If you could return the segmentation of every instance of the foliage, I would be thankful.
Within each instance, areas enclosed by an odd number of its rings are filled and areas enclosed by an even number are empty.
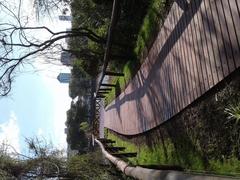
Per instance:
[[[25,63],[30,64],[34,58],[45,57],[52,57],[60,51],[68,51],[68,49],[64,49],[60,41],[61,40],[67,38],[74,38],[78,37],[84,41],[88,41],[96,43],[99,47],[103,47],[106,42],[105,38],[95,33],[94,28],[89,26],[86,22],[80,26],[78,25],[77,27],[70,30],[57,32],[54,31],[45,26],[36,26],[36,27],[29,25],[28,19],[22,11],[21,4],[22,1],[20,1],[19,5],[13,8],[7,1],[1,1],[0,6],[1,12],[3,16],[8,16],[9,18],[4,18],[0,25],[0,57],[1,55],[0,64],[1,68],[0,75],[0,95],[4,96],[8,95],[11,90],[13,80],[20,67]],[[87,51],[74,51],[80,56],[82,60],[87,61],[91,61],[91,59],[85,57],[93,56],[91,51],[85,50]],[[53,3],[64,2],[66,1],[43,0],[39,0],[39,6],[43,5],[42,3],[48,2]],[[46,34],[46,38],[38,38],[35,34],[44,32]],[[94,63],[90,63],[90,70],[95,64],[98,65],[98,62]]]
[[[86,154],[78,155],[69,158],[67,164],[67,168],[69,173],[73,176],[79,178],[77,179],[86,180],[92,179],[97,180],[123,180],[130,179],[122,174],[122,173],[117,171],[114,166],[104,159],[102,155],[100,150],[95,150],[94,152],[90,152]]]
[[[83,151],[87,148],[88,142],[86,134],[84,130],[79,128],[81,123],[86,121],[87,111],[86,106],[82,106],[79,104],[74,105],[72,102],[71,107],[67,112],[67,120],[65,124],[66,124],[67,128],[67,141],[71,148],[76,150]]]
[[[78,176],[78,178],[85,179],[105,179],[107,178],[106,170],[100,166],[101,161],[102,161],[100,152],[92,152],[90,153],[77,156],[70,157],[69,161],[68,159],[67,167],[69,171],[69,173],[75,175],[73,176]]]
[[[237,126],[240,120],[240,103],[236,104],[238,105],[231,105],[227,108],[225,108],[225,112],[228,116],[229,121],[233,120],[234,122],[235,120],[235,123]]]
[[[137,37],[136,46],[134,50],[139,59],[140,58],[141,58],[144,48],[150,49],[148,48],[150,48],[153,41],[156,36],[156,35],[160,28],[160,26],[164,21],[166,14],[168,11],[170,5],[170,1],[168,0],[151,0],[145,17],[144,18],[143,23]]]
[[[82,179],[94,179],[104,180],[104,179],[118,180],[127,179],[121,175],[123,174],[118,173],[114,167],[110,164],[105,162],[100,151],[96,150],[88,153],[89,154],[78,155],[72,156],[67,159],[64,156],[61,150],[58,150],[54,148],[43,139],[35,138],[30,138],[26,140],[30,151],[29,155],[21,154],[14,149],[9,145],[3,143],[0,147],[0,179]]]
[[[91,0],[73,0],[71,3],[71,10],[73,18],[72,25],[73,28],[78,28],[83,26],[86,27],[99,36],[105,38],[107,30],[111,15],[111,3],[96,3]],[[71,50],[81,52],[85,52],[84,55],[78,56],[77,57],[78,60],[85,72],[87,72],[91,77],[96,77],[98,73],[98,66],[103,59],[104,49],[103,44],[99,44],[91,40],[76,38],[71,38],[69,44]]]
[[[81,63],[79,61],[75,61],[73,65],[73,67],[71,71],[71,79],[69,83],[69,96],[73,99],[77,96],[83,96],[87,94],[91,89],[91,79],[90,79],[88,74],[85,72],[81,66]]]
[[[122,77],[116,77],[111,79],[111,81],[112,83],[117,85],[116,87],[109,92],[106,96],[105,101],[105,105],[107,105],[111,103],[125,88],[130,80],[133,78],[140,66],[139,62],[137,60],[133,61],[134,60],[130,61],[129,61],[124,65],[123,70],[124,76]]]
[[[51,11],[56,10],[60,10],[64,13],[63,14],[67,11],[68,11],[68,6],[71,1],[72,0],[34,0],[33,2],[33,6],[34,6],[37,19],[41,19],[39,18],[42,16],[48,15],[51,16],[53,12]]]
[[[15,179],[13,178],[22,179],[46,178],[57,177],[66,177],[65,160],[63,156],[63,152],[52,147],[52,145],[47,143],[44,139],[34,138],[27,138],[26,141],[30,152],[28,155],[17,152],[11,145],[7,144],[2,144],[0,148],[0,177],[4,179]]]
[[[80,125],[80,130],[86,131],[85,132],[89,130],[89,124],[86,122],[81,122]]]

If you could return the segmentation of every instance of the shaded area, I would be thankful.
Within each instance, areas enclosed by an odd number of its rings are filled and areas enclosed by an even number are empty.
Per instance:
[[[112,132],[123,139],[131,142],[137,145],[140,153],[144,150],[141,148],[145,145],[151,149],[157,160],[156,164],[178,165],[188,170],[203,171],[222,174],[239,175],[240,169],[240,126],[233,121],[229,121],[225,112],[225,108],[231,105],[237,105],[240,101],[240,68],[228,78],[227,78],[207,94],[181,112],[170,120],[151,130],[142,134],[133,136],[124,136]],[[154,153],[159,152],[158,149],[162,149],[162,153]]]
[[[236,30],[240,21],[237,1],[217,1],[198,0],[189,2],[188,6],[181,1],[177,1],[173,5],[171,10],[154,44],[140,70],[122,94],[115,99],[106,109],[107,122],[105,126],[113,130],[123,134],[130,135],[138,134],[151,129],[169,119],[177,114],[208,91],[232,72],[239,66],[239,52],[240,52],[238,40],[239,34]],[[233,15],[228,18],[227,14]]]

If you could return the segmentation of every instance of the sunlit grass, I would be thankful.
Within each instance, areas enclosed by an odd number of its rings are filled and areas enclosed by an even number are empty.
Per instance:
[[[129,82],[134,76],[139,68],[139,63],[137,61],[133,60],[131,61],[129,61],[124,65],[123,70],[124,76],[122,77],[115,77],[111,80],[111,84],[116,84],[117,86],[117,87],[112,89],[106,96],[105,100],[105,104],[107,105],[111,103],[125,88]]]
[[[147,13],[143,21],[143,23],[138,35],[138,37],[136,43],[135,51],[136,55],[140,58],[144,48],[149,48],[149,47],[151,44],[152,39],[155,38],[155,34],[159,31],[159,27],[160,25],[163,21],[164,20],[166,7],[165,8],[166,2],[166,0],[152,0],[150,5],[147,11]]]
[[[112,133],[108,133],[107,137],[112,140],[116,141],[115,146],[119,146],[126,147],[125,152],[137,152],[137,157],[128,159],[131,164],[136,165],[161,165],[180,166],[186,170],[184,171],[193,172],[197,172],[201,173],[201,172],[213,174],[226,175],[235,176],[240,177],[240,162],[237,158],[233,156],[233,157],[229,159],[225,159],[222,161],[211,159],[206,165],[205,161],[200,154],[196,151],[194,151],[190,146],[189,149],[185,147],[182,149],[176,150],[173,143],[169,140],[165,141],[164,144],[165,148],[161,143],[156,144],[151,148],[144,144],[140,145],[135,145],[135,144],[122,139]],[[187,146],[185,143],[183,146]]]

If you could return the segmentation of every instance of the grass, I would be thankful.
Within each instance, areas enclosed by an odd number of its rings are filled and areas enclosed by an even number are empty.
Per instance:
[[[115,180],[132,179],[127,177],[122,173],[115,168],[116,167],[111,164],[107,163],[106,162],[103,158],[99,149],[95,150],[97,151],[86,153],[88,154],[77,155],[71,156],[67,161],[67,165],[66,165],[69,175],[72,175],[72,178],[77,177],[76,179],[87,180],[91,179],[98,180],[108,180],[110,179]]]
[[[105,99],[105,105],[107,105],[111,103],[125,88],[129,82],[134,76],[139,68],[140,65],[139,64],[136,60],[131,60],[133,61],[129,61],[124,65],[123,70],[124,76],[122,77],[114,77],[111,81],[112,84],[116,84],[117,85],[115,89],[114,87],[107,95]]]
[[[156,35],[159,30],[160,25],[164,20],[166,13],[167,12],[170,0],[151,0],[145,17],[144,17],[142,25],[137,36],[136,44],[134,50],[135,55],[137,56],[138,60],[131,60],[126,63],[123,68],[124,77],[115,78],[111,79],[111,83],[115,84],[118,86],[116,88],[109,93],[105,99],[105,104],[107,105],[113,101],[125,88],[129,81],[133,78],[140,66],[140,63],[142,63],[142,55],[145,48],[150,48],[151,45],[156,36]]]
[[[136,42],[136,46],[134,50],[137,56],[137,57],[141,58],[141,56],[144,50],[144,48],[148,48],[150,47],[152,42],[156,35],[159,30],[159,26],[161,25],[164,20],[166,12],[166,6],[168,1],[166,0],[151,0],[148,8],[147,13],[143,21],[143,23],[138,34],[137,40]]]
[[[202,155],[198,151],[191,147],[187,144],[182,144],[182,150],[181,148],[177,150],[173,143],[169,139],[164,142],[164,144],[158,143],[151,148],[145,144],[137,145],[131,142],[122,139],[114,134],[109,132],[107,136],[108,138],[116,141],[115,146],[121,146],[126,147],[126,152],[137,152],[138,154],[136,158],[129,158],[128,160],[131,164],[136,165],[161,165],[180,166],[186,170],[184,171],[193,172],[206,172],[212,174],[226,175],[235,176],[240,176],[239,171],[240,173],[240,161],[234,157],[229,159],[225,159],[222,161],[211,159],[207,165]],[[185,142],[180,142],[183,143]]]

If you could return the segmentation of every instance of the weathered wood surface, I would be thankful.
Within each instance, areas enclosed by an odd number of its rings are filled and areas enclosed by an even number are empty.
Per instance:
[[[140,70],[122,94],[105,109],[105,126],[108,128],[123,134],[131,135],[141,133],[154,127],[169,119],[195,100],[201,96],[236,69],[240,66],[240,0],[191,0],[188,9],[183,10],[181,5],[184,0],[177,0],[173,5],[171,10],[148,55]]]

